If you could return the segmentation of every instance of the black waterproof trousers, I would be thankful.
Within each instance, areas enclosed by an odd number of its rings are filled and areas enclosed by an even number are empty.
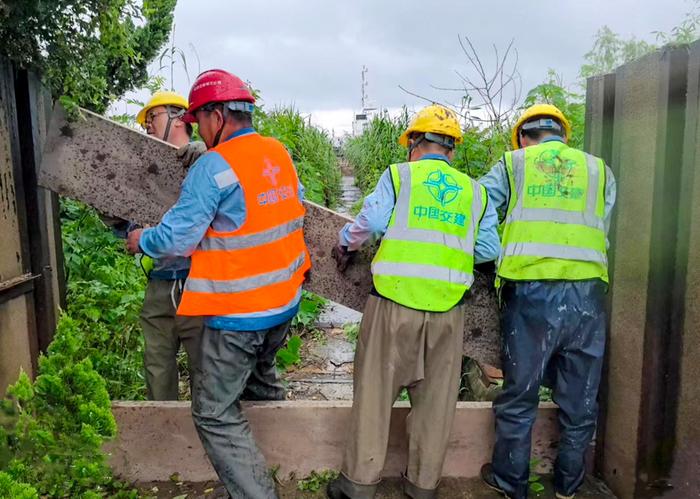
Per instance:
[[[559,407],[560,440],[554,470],[555,491],[564,496],[572,495],[582,484],[585,473],[584,461],[586,450],[594,434],[597,415],[597,397],[605,348],[606,328],[605,296],[606,284],[599,280],[580,281],[552,281],[506,282],[502,290],[501,333],[504,380],[503,390],[494,403],[496,422],[496,440],[492,461],[497,483],[513,498],[527,498],[531,442],[531,433],[537,412],[539,388],[543,385],[553,388],[553,399]]]

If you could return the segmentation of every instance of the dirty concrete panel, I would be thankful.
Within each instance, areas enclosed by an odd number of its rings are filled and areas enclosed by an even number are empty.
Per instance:
[[[113,409],[118,427],[117,439],[105,446],[111,454],[110,463],[118,476],[129,481],[149,481],[168,480],[173,473],[178,472],[182,480],[196,482],[216,479],[193,426],[189,404],[185,402],[114,402]],[[254,433],[269,466],[280,465],[279,476],[285,477],[292,472],[304,477],[313,470],[340,468],[351,406],[350,402],[295,401],[291,402],[257,402],[244,405]],[[482,464],[490,459],[493,442],[493,414],[490,403],[474,402],[463,402],[458,405],[443,472],[447,477],[476,477]],[[540,472],[550,471],[557,441],[556,410],[554,404],[541,404],[533,433],[533,455],[542,461]],[[409,408],[407,403],[399,403],[394,407],[388,454],[384,476],[399,476],[406,466],[405,421]]]
[[[700,174],[698,170],[700,162],[700,41],[690,46],[689,52],[687,105],[686,112],[682,180],[680,194],[680,212],[678,229],[679,245],[679,259],[682,263],[680,274],[685,282],[679,282],[684,294],[682,317],[682,346],[680,358],[680,386],[677,413],[674,463],[671,475],[673,490],[665,495],[675,498],[694,497],[700,489],[700,424],[700,355],[700,260]]]
[[[0,397],[4,396],[7,386],[15,382],[21,370],[33,376],[31,356],[27,327],[29,318],[27,314],[30,307],[29,301],[32,295],[23,295],[0,304]]]
[[[657,294],[663,283],[656,267],[661,265],[659,245],[669,243],[661,240],[659,216],[664,193],[663,174],[665,152],[666,106],[668,99],[669,58],[662,53],[655,53],[617,69],[615,85],[615,115],[612,162],[616,169],[618,190],[616,223],[612,237],[615,242],[615,257],[611,272],[611,302],[609,362],[605,431],[608,436],[603,443],[603,475],[613,490],[622,497],[634,497],[643,478],[638,473],[641,461],[639,438],[644,430],[643,423],[653,408],[645,404],[644,390],[650,391],[647,377],[652,369],[644,363],[655,361],[650,354],[652,342],[658,338],[659,330],[654,328],[661,319]]]
[[[156,224],[168,208],[176,201],[185,172],[176,160],[176,148],[168,144],[84,110],[76,122],[67,122],[64,109],[57,105],[54,110],[43,154],[38,180],[39,184],[60,194],[78,199],[89,204],[105,214],[144,224]]]
[[[16,116],[14,105],[14,95],[12,67],[4,58],[0,58],[0,226],[3,232],[0,238],[0,282],[5,281],[23,274],[21,239],[17,213],[17,199],[15,191],[14,164],[19,160],[17,151],[13,144],[17,144],[18,139],[15,126]]]
[[[176,200],[185,172],[176,162],[175,147],[86,111],[78,121],[68,122],[64,111],[58,106],[53,116],[39,174],[39,184],[66,196],[79,199],[93,206],[105,214],[131,220],[143,224],[155,224]],[[372,248],[363,251],[344,276],[338,272],[330,254],[331,249],[337,242],[337,234],[344,225],[353,219],[306,201],[305,233],[313,265],[310,282],[304,287],[309,290],[358,311],[362,311],[372,285],[369,263],[372,257]],[[467,312],[465,339],[465,353],[484,363],[500,366],[499,333],[495,294],[491,281],[485,276],[477,276]]]
[[[604,159],[608,165],[612,167],[611,161],[614,113],[615,73],[588,78],[587,85],[584,150]]]
[[[616,266],[611,269],[612,310],[610,320],[609,367],[606,432],[616,436],[604,440],[605,462],[603,472],[606,480],[615,492],[625,497],[633,497],[636,478],[637,450],[637,436],[642,384],[641,376],[648,287],[652,209],[654,168],[656,124],[658,119],[656,108],[650,103],[656,103],[657,83],[653,70],[658,70],[657,56],[649,56],[643,66],[636,63],[620,68],[617,73],[612,164],[619,165],[617,203],[617,227],[614,235],[618,242],[614,253],[630,255],[624,259],[618,257]],[[651,65],[650,78],[641,78],[647,64]]]

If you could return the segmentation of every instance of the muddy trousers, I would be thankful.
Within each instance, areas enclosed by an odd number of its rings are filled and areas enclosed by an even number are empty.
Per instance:
[[[200,366],[195,380],[192,407],[194,423],[205,450],[213,466],[231,497],[238,499],[266,499],[277,498],[273,481],[270,476],[263,456],[257,446],[247,419],[242,410],[239,401],[244,398],[259,400],[285,399],[285,391],[278,378],[275,365],[276,351],[284,345],[290,322],[272,328],[259,331],[236,331],[216,330],[205,326],[200,347]]]
[[[177,400],[179,392],[178,387],[178,375],[177,354],[181,344],[187,353],[191,381],[199,359],[199,343],[203,327],[202,317],[189,317],[175,315],[180,301],[185,279],[171,280],[149,279],[140,318],[145,340],[144,360],[145,376],[148,400]]]
[[[598,280],[584,281],[568,281],[506,283],[502,291],[502,309],[501,322],[504,382],[503,390],[494,403],[496,422],[496,439],[492,462],[496,481],[512,498],[527,498],[532,427],[537,413],[539,387],[543,384],[553,389],[553,401],[559,405],[558,416],[560,435],[558,454],[554,468],[554,485],[557,492],[565,496],[572,495],[582,484],[585,474],[585,454],[594,434],[597,415],[597,397],[601,374],[606,339],[605,284]]]
[[[371,295],[364,310],[354,363],[354,396],[349,430],[341,476],[338,481],[339,488],[350,498],[373,498],[386,458],[392,407],[402,388],[407,388],[412,408],[407,418],[408,448],[408,464],[405,476],[405,493],[414,499],[433,498],[439,482],[455,412],[459,388],[464,324],[464,306],[460,305],[445,313],[432,313],[407,308],[389,300]]]

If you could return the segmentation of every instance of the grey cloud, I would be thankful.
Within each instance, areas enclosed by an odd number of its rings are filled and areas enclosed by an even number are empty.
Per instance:
[[[184,49],[191,43],[197,48],[202,69],[221,66],[248,80],[262,92],[266,105],[293,103],[302,110],[359,107],[360,70],[363,63],[369,67],[369,89],[372,100],[385,108],[416,104],[418,100],[397,89],[399,84],[428,96],[445,97],[430,88],[431,84],[452,86],[458,83],[454,69],[469,70],[457,40],[458,34],[469,36],[487,62],[492,60],[491,47],[494,43],[502,50],[513,38],[518,49],[524,89],[528,89],[542,80],[550,67],[562,73],[568,82],[574,83],[585,53],[590,49],[596,30],[606,24],[616,31],[651,40],[653,30],[669,30],[692,5],[684,0],[665,1],[593,0],[587,2],[538,0],[525,3],[501,0],[486,2],[440,0],[429,2],[413,0],[382,2],[366,0],[339,2],[314,0],[296,1],[284,0],[247,2],[224,0],[180,0],[176,13],[176,44]],[[179,70],[175,89],[187,93],[187,80]]]

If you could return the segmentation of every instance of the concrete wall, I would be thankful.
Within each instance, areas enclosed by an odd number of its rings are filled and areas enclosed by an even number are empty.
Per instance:
[[[601,394],[603,405],[597,466],[606,481],[619,497],[653,497],[675,484],[670,479],[673,462],[680,463],[674,444],[681,441],[683,427],[688,433],[687,448],[697,450],[699,442],[688,417],[698,405],[690,387],[680,384],[682,369],[688,369],[687,379],[700,363],[700,352],[688,348],[688,344],[696,344],[698,320],[684,310],[694,304],[699,280],[690,274],[698,247],[693,246],[700,221],[700,213],[695,213],[700,201],[694,190],[695,152],[698,142],[696,124],[691,123],[689,110],[698,107],[688,90],[688,84],[697,86],[697,64],[689,70],[688,47],[661,50],[618,68],[614,74],[589,79],[587,95],[587,150],[606,159],[616,175],[618,200],[611,232],[610,326],[607,374]],[[691,482],[696,492],[700,486],[696,464],[694,475],[677,471]],[[697,52],[696,45],[689,52]]]
[[[176,471],[183,480],[196,482],[216,479],[195,431],[188,402],[114,402],[113,410],[119,429],[117,439],[106,446],[111,455],[110,462],[118,476],[130,481],[150,481],[167,480]],[[350,414],[351,402],[288,401],[284,402],[260,402],[244,404],[252,429],[269,466],[279,466],[280,477],[285,477],[292,472],[303,477],[313,470],[340,468]],[[493,412],[490,403],[460,402],[458,406],[444,469],[444,476],[476,477],[482,464],[490,460],[494,436]],[[533,433],[533,456],[542,460],[539,471],[550,471],[558,437],[556,427],[556,410],[553,403],[541,405]],[[406,466],[405,435],[405,419],[409,409],[407,403],[398,403],[394,409],[385,476],[399,476]]]
[[[700,466],[700,329],[700,251],[700,174],[697,170],[700,162],[700,43],[692,44],[689,55],[687,101],[683,150],[682,177],[680,195],[680,212],[678,228],[679,243],[678,260],[683,263],[678,274],[676,289],[681,293],[678,302],[684,308],[677,313],[682,331],[682,343],[680,349],[678,403],[675,440],[675,457],[671,474],[673,490],[668,497],[696,497],[700,488],[698,473]]]
[[[27,326],[30,319],[28,315],[31,305],[27,295],[22,295],[0,305],[0,396],[4,394],[7,387],[15,381],[22,370],[31,375],[33,374],[32,354],[28,334]]]
[[[20,367],[31,374],[33,369],[30,352],[36,348],[32,341],[32,329],[33,303],[27,299],[25,294],[12,292],[22,286],[28,272],[26,246],[23,236],[26,228],[21,217],[23,208],[22,191],[18,192],[16,177],[20,158],[19,151],[19,136],[16,127],[16,116],[13,69],[8,62],[0,57],[0,225],[2,232],[0,239],[0,292],[0,312],[0,397],[4,394],[7,386],[16,380]]]
[[[16,68],[6,59],[0,57],[0,225],[2,232],[0,239],[0,397],[4,394],[7,386],[15,381],[21,369],[33,375],[39,351],[47,348],[54,332],[63,285],[63,258],[61,248],[57,194],[36,187],[36,166],[41,158],[41,150],[52,108],[51,97],[33,74]]]

